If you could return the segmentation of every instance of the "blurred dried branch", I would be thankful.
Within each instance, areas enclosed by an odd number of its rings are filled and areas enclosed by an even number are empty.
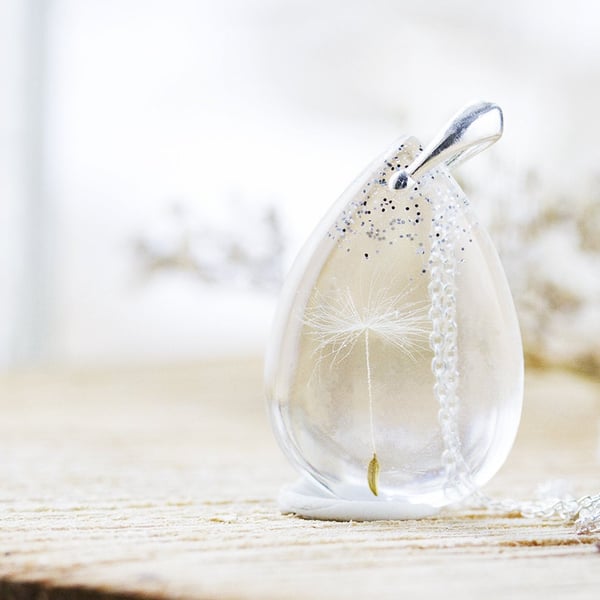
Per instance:
[[[593,177],[585,187],[564,193],[546,189],[533,171],[519,177],[504,177],[501,182],[512,181],[510,187],[503,183],[490,192],[489,179],[486,190],[481,189],[480,197],[487,196],[488,226],[503,261],[519,314],[526,356],[535,364],[564,366],[600,375],[600,204],[599,177]]]
[[[231,285],[271,290],[277,290],[281,283],[283,270],[282,259],[285,244],[280,215],[272,205],[262,209],[250,208],[233,201],[226,211],[226,224],[211,222],[210,218],[196,216],[182,203],[172,203],[168,208],[158,227],[151,228],[133,241],[138,267],[144,280],[160,272],[177,271],[184,272],[207,284]]]

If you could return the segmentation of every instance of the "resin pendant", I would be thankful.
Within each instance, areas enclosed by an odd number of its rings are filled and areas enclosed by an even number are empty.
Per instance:
[[[505,461],[517,431],[522,403],[523,363],[520,335],[513,303],[499,259],[485,231],[474,221],[467,199],[448,169],[497,140],[502,134],[502,113],[496,105],[481,102],[459,113],[439,138],[424,150],[413,137],[403,138],[372,164],[332,207],[300,252],[284,287],[266,362],[266,388],[274,432],[285,454],[303,476],[301,482],[282,491],[279,508],[308,517],[339,519],[412,518],[434,514],[442,506],[461,500],[489,480]]]

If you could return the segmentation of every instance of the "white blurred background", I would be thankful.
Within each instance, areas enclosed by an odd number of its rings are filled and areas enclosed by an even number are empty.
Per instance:
[[[427,141],[455,111],[474,98],[495,101],[505,110],[505,137],[492,150],[468,163],[457,174],[492,232],[504,259],[519,311],[528,358],[536,363],[564,365],[598,373],[600,362],[600,175],[597,145],[600,135],[600,5],[587,0],[433,1],[201,0],[0,0],[0,369],[33,364],[107,365],[188,360],[209,356],[260,354],[265,344],[281,278],[305,238],[328,207],[367,163],[405,132]]]

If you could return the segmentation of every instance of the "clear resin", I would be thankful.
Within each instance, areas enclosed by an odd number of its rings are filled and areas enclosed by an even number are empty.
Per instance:
[[[424,514],[461,499],[489,480],[505,461],[518,427],[522,402],[523,364],[520,334],[512,300],[499,259],[485,231],[475,222],[466,197],[448,170],[449,160],[421,170],[417,178],[406,177],[405,170],[424,154],[415,138],[403,138],[372,164],[333,206],[306,243],[294,265],[284,289],[267,358],[266,373],[267,395],[275,434],[284,452],[302,475],[313,484],[311,494],[341,501],[425,507]],[[404,187],[394,188],[389,182],[400,179]]]

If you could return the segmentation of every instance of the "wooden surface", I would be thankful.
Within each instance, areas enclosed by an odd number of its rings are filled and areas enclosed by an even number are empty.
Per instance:
[[[336,523],[303,520],[278,514],[275,501],[279,486],[296,478],[271,437],[261,390],[261,364],[257,361],[231,361],[192,366],[119,371],[23,373],[0,377],[0,598],[28,599],[130,597],[220,599],[371,598],[598,598],[600,591],[600,557],[595,538],[575,535],[572,525],[454,511],[434,519],[408,522]],[[487,491],[499,497],[530,497],[537,484],[564,477],[577,493],[600,491],[599,447],[600,384],[568,374],[535,372],[528,374],[524,420],[513,455]]]

